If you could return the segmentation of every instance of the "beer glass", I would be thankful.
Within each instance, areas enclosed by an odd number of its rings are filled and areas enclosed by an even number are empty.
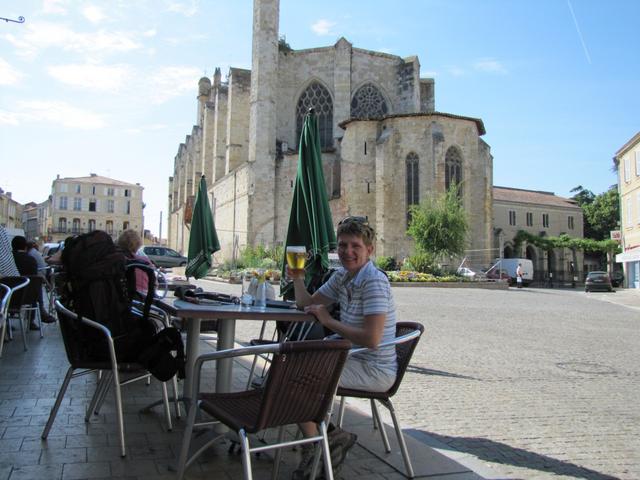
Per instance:
[[[299,273],[300,271],[304,270],[307,254],[305,246],[287,246],[286,253],[287,263],[289,267],[293,274]]]

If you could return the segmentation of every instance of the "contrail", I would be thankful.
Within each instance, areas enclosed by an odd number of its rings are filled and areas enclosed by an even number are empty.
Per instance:
[[[584,52],[589,64],[592,64],[590,56],[582,34],[572,7],[571,0],[567,0],[567,3],[574,22],[577,32],[583,48]]]

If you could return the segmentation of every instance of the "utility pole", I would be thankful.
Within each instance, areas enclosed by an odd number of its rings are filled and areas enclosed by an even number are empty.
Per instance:
[[[158,242],[161,246],[162,244],[162,216],[163,212],[161,210],[160,214],[159,227],[159,238]]]

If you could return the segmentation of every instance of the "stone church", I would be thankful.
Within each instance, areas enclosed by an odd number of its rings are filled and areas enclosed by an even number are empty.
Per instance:
[[[489,145],[482,140],[485,130],[482,120],[435,110],[435,84],[432,78],[421,78],[419,58],[398,56],[357,48],[344,38],[329,46],[295,51],[279,38],[279,0],[254,0],[252,70],[231,68],[224,81],[218,68],[212,79],[204,77],[198,82],[197,123],[178,149],[169,183],[169,245],[186,253],[189,231],[185,224],[201,174],[206,175],[217,230],[221,244],[218,260],[230,257],[245,245],[273,245],[285,241],[298,158],[297,146],[304,116],[310,107],[315,107],[319,120],[325,180],[334,222],[348,215],[366,215],[377,232],[376,254],[400,258],[414,253],[413,242],[406,234],[409,207],[434,194],[443,192],[451,185],[457,185],[469,220],[469,249],[482,250],[493,247],[492,216],[492,158]]]

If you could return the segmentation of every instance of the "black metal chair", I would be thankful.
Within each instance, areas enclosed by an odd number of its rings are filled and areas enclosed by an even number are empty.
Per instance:
[[[30,282],[29,278],[22,276],[4,277],[0,278],[0,283],[6,286],[9,290],[3,299],[2,324],[2,330],[0,334],[0,358],[7,333],[12,338],[10,321],[12,317],[17,317],[19,321],[20,330],[23,341],[24,351],[28,349],[25,327],[21,310],[23,304],[23,300],[26,289]]]
[[[94,372],[102,372],[95,392],[91,400],[84,420],[88,422],[97,407],[104,399],[111,384],[113,384],[115,397],[119,439],[122,457],[126,456],[121,386],[140,380],[145,380],[151,375],[141,364],[119,362],[115,351],[114,340],[108,328],[94,321],[84,317],[79,319],[77,315],[63,306],[60,302],[56,300],[56,307],[67,358],[70,364],[63,382],[41,437],[46,440],[54,422],[63,398],[71,379]],[[83,326],[100,332],[108,348],[109,360],[95,360],[88,355],[84,346]],[[172,428],[166,383],[162,383],[162,389],[164,408],[169,430]],[[120,380],[120,373],[131,374],[129,378]]]
[[[392,419],[408,477],[413,479],[414,473],[410,458],[402,432],[399,425],[391,398],[399,388],[414,351],[424,331],[424,326],[416,322],[397,322],[396,327],[396,338],[392,341],[381,344],[378,348],[389,345],[395,345],[398,365],[396,380],[390,389],[385,392],[372,392],[338,387],[337,396],[342,396],[337,422],[338,426],[342,425],[346,397],[352,397],[370,400],[374,425],[380,432],[386,453],[390,453],[391,451],[386,432],[377,408],[376,401],[378,401],[389,410]],[[350,353],[360,352],[368,349],[355,349]]]
[[[317,471],[319,459],[319,443],[322,448],[326,478],[333,479],[325,419],[333,400],[336,387],[351,344],[345,340],[290,342],[225,350],[202,355],[196,361],[192,392],[188,395],[193,400],[190,406],[178,464],[178,480],[182,479],[186,469],[198,455],[208,448],[218,437],[205,441],[190,455],[191,438],[194,428],[212,424],[208,422],[196,424],[196,415],[201,409],[237,433],[240,438],[245,479],[252,479],[250,454],[299,444],[316,443],[316,449],[312,479]],[[200,393],[201,370],[205,362],[227,358],[267,353],[273,354],[269,375],[261,388],[233,393]],[[313,421],[319,424],[320,433],[315,436],[284,442],[284,426]],[[251,447],[247,436],[269,428],[279,428],[277,443]],[[277,478],[281,453],[278,449],[275,458],[273,478]]]

